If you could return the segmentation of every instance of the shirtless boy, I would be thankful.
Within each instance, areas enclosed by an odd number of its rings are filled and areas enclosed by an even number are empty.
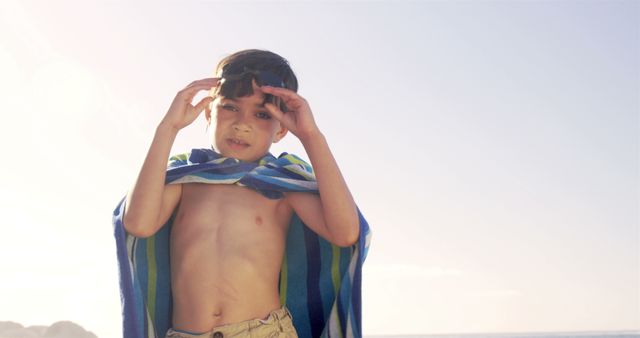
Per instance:
[[[278,285],[288,223],[294,211],[310,229],[333,244],[344,247],[356,243],[359,235],[359,222],[356,206],[325,138],[315,122],[308,102],[297,93],[297,81],[287,62],[277,54],[259,50],[245,50],[228,56],[218,64],[216,77],[195,81],[179,91],[165,116],[157,126],[153,140],[136,182],[127,195],[124,222],[126,231],[136,237],[149,237],[156,233],[177,208],[171,234],[171,283],[173,299],[172,327],[166,337],[189,337],[212,332],[221,327],[278,316],[287,327],[286,336],[297,336],[285,309],[280,303]],[[279,141],[289,132],[293,133],[302,143],[314,169],[319,193],[286,192],[282,199],[269,199],[254,190],[240,185],[189,183],[165,185],[167,159],[178,132],[193,122],[204,111],[207,122],[213,130],[212,146],[220,155],[246,162],[258,161],[269,152],[270,145]],[[283,87],[263,85],[259,72],[282,80]],[[194,105],[192,101],[195,95],[203,90],[211,93]],[[254,331],[252,336],[272,336],[272,332]],[[250,336],[242,332],[238,336]]]

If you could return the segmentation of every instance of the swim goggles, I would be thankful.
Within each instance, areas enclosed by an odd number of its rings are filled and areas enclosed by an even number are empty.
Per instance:
[[[270,71],[264,70],[255,70],[245,66],[241,69],[234,67],[228,67],[224,69],[220,77],[226,81],[236,81],[241,79],[248,74],[252,74],[255,79],[258,86],[269,86],[276,87],[285,88],[284,81],[277,75]]]

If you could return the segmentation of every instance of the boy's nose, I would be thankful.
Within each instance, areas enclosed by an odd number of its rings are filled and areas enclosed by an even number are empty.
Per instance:
[[[233,125],[234,130],[238,132],[249,132],[250,130],[250,126],[242,121],[236,121]]]
[[[236,115],[235,120],[234,120],[232,125],[235,131],[240,132],[249,132],[251,129],[250,117],[249,114],[243,112]]]

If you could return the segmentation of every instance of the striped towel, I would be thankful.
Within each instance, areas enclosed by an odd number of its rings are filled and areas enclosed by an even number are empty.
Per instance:
[[[367,222],[358,209],[360,224],[360,238],[352,247],[343,248],[333,245],[313,232],[294,214],[291,218],[280,275],[280,297],[282,305],[286,305],[292,314],[294,325],[300,337],[362,337],[361,306],[361,278],[362,266],[368,251],[371,235]],[[124,231],[123,219],[126,197],[124,197],[113,211],[113,223],[117,248],[123,321],[123,338],[163,338],[171,326],[172,302],[170,279],[169,238],[175,212],[156,234],[147,238],[137,238]],[[294,155],[283,153],[277,158],[269,154],[257,162],[242,162],[232,158],[225,158],[211,149],[193,149],[188,153],[172,156],[169,160],[165,184],[195,182],[217,184],[236,184],[252,188],[269,198],[281,198],[286,191],[298,191],[318,193],[316,181],[311,166]]]

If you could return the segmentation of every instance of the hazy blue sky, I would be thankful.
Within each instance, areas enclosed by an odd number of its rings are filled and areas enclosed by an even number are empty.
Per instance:
[[[245,48],[269,49],[286,57],[298,75],[301,95],[307,99],[374,234],[363,274],[363,321],[365,334],[640,329],[640,1],[531,1],[241,2],[106,1],[42,2],[6,0],[0,3],[0,137],[3,159],[0,195],[5,229],[0,241],[0,320],[12,320],[27,325],[48,325],[59,320],[71,320],[105,338],[120,336],[120,309],[115,245],[110,214],[137,176],[156,127],[178,90],[195,80],[211,76],[221,57]],[[210,145],[203,117],[180,133],[173,152]],[[271,152],[287,151],[305,156],[295,136],[290,135]]]

